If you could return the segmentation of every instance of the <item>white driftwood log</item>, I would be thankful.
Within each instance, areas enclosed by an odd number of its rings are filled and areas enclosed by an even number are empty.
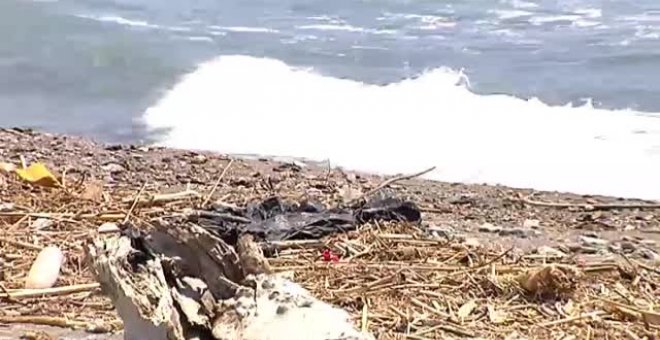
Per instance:
[[[111,298],[124,324],[125,340],[237,339],[248,340],[316,340],[339,339],[372,340],[374,336],[360,332],[353,327],[347,312],[318,300],[299,285],[271,272],[259,248],[248,235],[240,238],[236,250],[196,225],[187,224],[182,226],[165,225],[146,239],[146,246],[137,246],[126,236],[97,239],[86,248],[90,264],[105,293]]]

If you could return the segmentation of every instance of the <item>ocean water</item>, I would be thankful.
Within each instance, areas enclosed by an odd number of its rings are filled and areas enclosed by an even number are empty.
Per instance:
[[[239,153],[307,157],[347,168],[389,174],[418,171],[433,165],[437,167],[427,178],[470,183],[486,183],[593,194],[660,199],[660,4],[651,0],[535,0],[414,1],[406,0],[360,1],[270,0],[263,1],[47,0],[2,0],[0,10],[0,125],[27,126],[50,131],[80,134],[111,142],[149,142],[169,146]]]

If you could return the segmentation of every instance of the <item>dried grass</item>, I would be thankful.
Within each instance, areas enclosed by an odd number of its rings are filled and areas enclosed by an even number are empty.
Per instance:
[[[520,256],[510,248],[476,247],[430,238],[419,226],[391,223],[367,225],[358,230],[319,241],[278,242],[278,256],[269,260],[273,270],[287,273],[323,300],[341,306],[350,312],[357,327],[374,333],[380,339],[441,339],[459,337],[473,337],[499,339],[640,338],[657,336],[660,328],[660,271],[637,261],[622,258],[621,262],[585,263],[571,260]],[[170,189],[134,183],[123,182],[107,185],[99,193],[98,184],[92,189],[77,177],[66,178],[67,187],[63,189],[43,189],[30,186],[9,175],[0,174],[3,203],[13,203],[13,208],[0,212],[2,270],[0,323],[14,322],[52,324],[95,331],[116,330],[122,328],[108,299],[101,294],[85,264],[83,245],[102,223],[109,221],[119,222],[127,218],[135,225],[147,227],[151,219],[183,213],[188,209],[208,202],[211,190],[226,202],[241,204],[274,192],[284,196],[298,198],[311,187],[335,188],[328,175],[297,180],[277,189],[270,178],[258,181],[267,189],[262,190],[254,182],[226,174],[218,176],[219,168],[214,178],[244,182],[248,185],[221,185],[210,178],[206,184],[186,187],[179,196]],[[31,263],[41,248],[48,245],[58,245],[64,250],[67,260],[55,291],[29,292],[21,289]],[[331,203],[338,201],[337,189],[321,189],[310,195]],[[33,222],[40,218],[52,219],[52,227],[34,231]],[[329,249],[340,256],[339,262],[325,262],[321,255],[323,249]],[[233,167],[243,169],[238,173],[249,173],[247,164],[236,161]],[[362,183],[374,189],[373,183]],[[143,189],[144,195],[136,196]]]

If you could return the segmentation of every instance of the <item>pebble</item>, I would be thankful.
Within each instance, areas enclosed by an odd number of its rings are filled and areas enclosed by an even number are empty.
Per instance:
[[[432,235],[436,237],[440,237],[448,239],[452,239],[455,235],[456,233],[455,229],[449,226],[430,226],[429,225],[428,230]]]
[[[479,232],[498,233],[503,230],[502,229],[502,228],[498,226],[496,226],[490,223],[483,223],[478,229]]]
[[[656,241],[648,239],[644,239],[639,241],[640,244],[648,247],[652,247],[656,245]]]
[[[109,222],[105,222],[107,223],[104,223],[98,227],[98,233],[100,234],[105,233],[109,233],[120,232],[120,229],[116,223]]]
[[[50,246],[41,250],[31,267],[25,282],[25,288],[30,289],[39,289],[52,287],[56,282],[60,273],[60,269],[64,261],[64,254],[57,246]]]
[[[583,245],[591,246],[596,247],[606,247],[609,242],[606,240],[601,239],[596,237],[584,236],[580,236],[580,240]]]
[[[113,173],[119,173],[125,171],[125,168],[122,166],[116,163],[109,163],[107,164],[102,166],[102,169],[108,172]]]
[[[542,246],[538,248],[537,249],[537,254],[542,255],[554,257],[563,257],[567,256],[566,253],[565,253],[560,250],[550,247],[546,246]]]
[[[622,250],[627,251],[631,251],[629,252],[635,251],[637,247],[636,246],[633,242],[625,241],[619,243]]]
[[[479,247],[481,244],[479,240],[475,238],[466,238],[463,243],[464,243],[464,245],[472,247]]]
[[[192,159],[192,164],[203,164],[207,162],[207,157],[203,155],[199,154],[197,155],[195,155]]]
[[[9,212],[14,210],[14,204],[12,203],[0,203],[0,212]]]
[[[636,229],[636,227],[632,225],[627,225],[624,227],[624,231],[631,231]]]
[[[652,261],[653,265],[660,265],[660,255],[657,253],[651,250],[647,249],[642,249],[641,252],[642,256],[647,259],[651,261]]]
[[[540,220],[534,219],[526,219],[523,223],[523,227],[527,228],[531,228],[535,229],[540,227]]]
[[[53,225],[53,221],[51,219],[43,218],[37,218],[32,224],[32,228],[36,230],[41,230],[49,228]]]

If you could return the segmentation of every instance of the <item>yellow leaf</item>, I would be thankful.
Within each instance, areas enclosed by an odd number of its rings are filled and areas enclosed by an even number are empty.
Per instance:
[[[458,311],[457,312],[458,317],[462,320],[469,316],[477,305],[475,300],[470,300],[460,307]]]
[[[32,163],[29,167],[22,169],[17,169],[15,170],[19,177],[24,180],[32,184],[37,185],[48,187],[57,187],[61,186],[60,182],[57,179],[47,168],[44,164],[40,163]]]

